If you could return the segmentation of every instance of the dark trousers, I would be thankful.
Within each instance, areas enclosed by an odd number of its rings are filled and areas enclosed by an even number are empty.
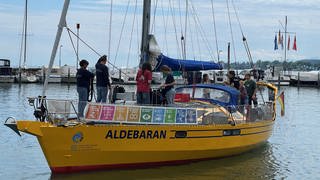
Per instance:
[[[256,99],[252,99],[252,96],[249,96],[249,99],[248,104],[251,105],[252,105],[252,101],[255,107],[256,105],[257,107],[258,102],[257,104],[257,99],[255,98]]]

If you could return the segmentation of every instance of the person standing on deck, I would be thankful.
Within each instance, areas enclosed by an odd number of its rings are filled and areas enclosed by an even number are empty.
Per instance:
[[[145,62],[139,70],[136,76],[137,90],[137,104],[142,105],[146,105],[150,104],[150,93],[151,87],[150,87],[152,80],[152,68],[150,63],[146,62]]]
[[[251,79],[251,75],[250,74],[246,74],[245,77],[245,81],[244,85],[246,89],[248,97],[248,103],[251,107],[253,101],[254,106],[257,106],[258,102],[257,104],[256,92],[257,90],[256,83],[255,81]]]
[[[96,102],[101,103],[99,102],[106,103],[107,96],[108,92],[111,88],[111,86],[109,78],[109,71],[107,66],[106,65],[107,61],[107,57],[106,55],[102,55],[98,60],[95,66],[96,70],[96,84],[97,94],[97,98]]]
[[[237,89],[238,91],[239,89],[239,78],[235,76],[235,71],[231,70],[233,71],[229,71],[227,75],[229,80],[229,85]]]
[[[203,98],[208,99],[210,99],[210,90],[207,88],[203,88]],[[210,82],[209,75],[207,74],[203,74],[202,83],[203,84],[210,84]]]
[[[246,87],[244,85],[244,81],[240,80],[242,81],[239,81],[240,87],[239,85],[240,97],[240,109],[242,113],[244,112],[244,108],[247,107],[248,103],[248,97]]]
[[[76,75],[77,81],[77,90],[79,99],[78,108],[78,115],[81,119],[83,116],[83,112],[87,103],[89,95],[90,83],[92,79],[93,81],[94,76],[95,75],[87,70],[87,65],[88,67],[89,63],[87,60],[81,60],[79,64],[80,66],[80,67],[77,71]]]
[[[166,99],[168,106],[172,106],[174,103],[174,97],[175,95],[174,86],[176,83],[172,74],[171,70],[172,69],[167,66],[168,65],[164,65],[160,68],[166,77],[165,83],[160,85],[160,88],[163,88],[162,94],[166,97]]]

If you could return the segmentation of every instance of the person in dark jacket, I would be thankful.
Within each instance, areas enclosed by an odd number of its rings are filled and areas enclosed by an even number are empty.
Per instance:
[[[107,57],[106,55],[102,55],[98,60],[95,66],[96,68],[96,84],[97,94],[97,98],[96,102],[99,102],[106,103],[106,102],[108,91],[111,87],[109,77],[109,71],[107,66],[106,65],[107,61]]]
[[[255,81],[251,79],[251,75],[249,73],[245,75],[245,80],[244,85],[246,89],[248,97],[248,103],[250,106],[251,107],[253,101],[254,106],[256,107],[258,103],[257,100],[256,94],[257,90],[257,86]]]
[[[239,82],[239,78],[235,76],[235,71],[229,71],[227,76],[228,76],[229,81],[229,85],[237,89],[238,90],[239,90],[239,86],[240,86]]]
[[[84,117],[83,112],[85,108],[87,101],[88,101],[90,84],[91,80],[94,78],[94,74],[90,72],[87,69],[88,64],[89,66],[89,62],[85,60],[81,60],[79,64],[80,66],[80,67],[77,71],[76,77],[77,79],[77,90],[79,98],[78,109],[78,113],[79,117]]]
[[[166,98],[167,104],[168,106],[172,106],[174,105],[174,101],[175,93],[174,86],[176,83],[172,74],[171,68],[166,65],[162,65],[160,69],[164,74],[166,76],[165,83],[161,84],[160,87],[161,89],[162,87],[162,93]]]

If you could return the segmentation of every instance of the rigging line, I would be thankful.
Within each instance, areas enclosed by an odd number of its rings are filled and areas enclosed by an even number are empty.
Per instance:
[[[188,28],[190,29],[189,32],[191,39],[191,45],[193,56],[194,61],[196,59],[195,55],[194,42],[192,28]],[[190,19],[188,19],[189,26],[191,27]]]
[[[234,37],[232,27],[231,20],[230,11],[229,4],[229,0],[226,0],[227,4],[228,17],[229,21],[230,30],[231,34],[232,44],[233,51],[235,63],[237,63],[237,60],[235,48]]]
[[[136,54],[137,52],[136,56],[137,54],[136,64],[140,64],[141,55],[140,52],[141,47],[140,46],[140,40],[142,39],[141,36],[143,34],[139,33],[140,24],[139,26],[139,18],[136,18],[136,34],[137,32],[136,37],[136,41],[137,45],[136,48],[137,46]]]
[[[199,54],[199,59],[202,59],[202,53],[200,43],[200,38],[199,40],[200,36],[196,35],[197,39],[196,37],[197,41],[198,49],[200,56]],[[196,21],[195,24],[196,25],[197,25]],[[196,30],[195,33],[197,33]],[[194,20],[195,20],[195,19],[194,18]]]
[[[70,41],[72,45],[73,49],[75,53],[76,55],[77,53],[76,48],[74,44],[73,40],[71,36],[69,28],[67,28],[67,32],[70,39]],[[80,56],[77,56],[77,60],[79,63],[79,58],[78,57]]]
[[[116,52],[113,64],[115,64],[117,59],[120,46],[122,38],[122,36],[125,24],[127,17],[128,11],[130,4],[130,0],[128,0],[128,1],[125,14],[121,29],[119,40],[117,46]]]
[[[209,52],[209,54],[212,60],[216,59],[215,58],[213,53],[212,55],[211,52],[214,52],[210,49],[212,49],[209,42],[208,43],[208,39],[205,38],[205,32],[202,26],[199,18],[196,12],[197,12],[195,7],[192,2],[191,0],[191,3],[193,11],[194,19],[197,26],[198,24],[200,34],[203,42],[204,42],[204,43],[206,47]]]
[[[240,24],[240,20],[238,14],[238,13],[235,7],[234,2],[235,1],[231,0],[232,5],[237,19],[240,29],[242,35],[244,38],[244,35],[241,23]]]
[[[213,21],[214,31],[215,37],[216,49],[217,53],[216,51],[218,59],[218,64],[220,60],[219,49],[217,35],[216,27],[216,23],[214,9],[213,0],[211,0],[212,10],[212,15]]]
[[[180,40],[181,38],[180,44],[181,42],[181,50],[182,58],[185,59],[184,55],[185,57],[184,42],[183,43],[184,39],[182,22],[181,5],[181,0],[179,0],[178,3],[179,16],[180,24],[181,32],[181,36]]]
[[[23,67],[27,66],[26,65],[27,52],[27,48],[26,45],[27,43],[27,31],[28,19],[27,15],[28,17],[28,13],[27,8],[28,10],[27,6],[28,8],[28,0],[26,0],[25,9],[25,22],[24,26],[25,24],[24,29],[24,58]]]
[[[108,42],[108,54],[109,58],[111,54],[110,55],[111,51],[111,45],[112,31],[112,27],[111,29],[112,25],[112,16],[113,12],[112,14],[113,8],[113,0],[111,0],[110,9],[109,24],[109,35],[108,39],[109,37]],[[114,71],[114,68],[113,69]]]
[[[168,46],[167,39],[167,25],[170,9],[169,11],[169,6],[167,12],[167,13],[165,16],[164,9],[163,1],[161,1],[162,5],[162,10],[163,20],[165,33],[164,34],[164,39],[166,50],[167,55],[169,56]]]
[[[135,22],[136,16],[137,4],[137,0],[135,0],[134,17],[133,15],[132,27],[130,37],[129,46],[129,50],[126,64],[126,68],[128,69],[129,59],[131,51],[132,40],[134,29]]]
[[[198,48],[198,52],[199,56],[198,57],[200,58],[196,58],[196,55],[194,59],[194,60],[198,59],[202,59],[202,54],[200,44],[200,39],[199,41],[200,36],[198,35],[199,33],[196,32],[199,31],[199,26],[198,28],[197,23],[194,13],[194,11],[190,12],[192,13],[193,20],[195,24],[193,24],[197,27],[195,28],[194,29],[194,34],[196,34],[196,39]],[[201,35],[201,33],[199,34]],[[191,28],[191,25],[190,26]]]
[[[181,6],[181,0],[179,0],[178,3],[179,14],[180,24],[181,32],[183,35],[182,26],[183,28],[182,23],[182,19]]]
[[[175,7],[172,7],[171,0],[169,0],[170,9],[171,11],[171,15],[174,27],[176,40],[177,48],[178,53],[177,53],[180,57],[181,59],[181,55],[180,51],[181,53],[179,43],[177,35],[177,29],[176,27],[175,16],[173,8]]]
[[[178,2],[179,8],[180,19],[181,35],[181,42],[182,54],[182,58],[185,59],[186,59],[186,39],[187,23],[187,14],[188,12],[187,7],[188,9],[188,4],[187,0],[186,0],[186,4],[185,9],[186,7],[185,14],[186,12],[185,17],[185,22],[184,27],[183,29],[182,20],[182,14],[181,5],[181,1],[179,0],[179,4]]]
[[[236,15],[237,20],[240,28],[243,39],[243,41],[245,48],[249,61],[249,62],[251,66],[252,69],[254,65],[253,66],[253,62],[251,54],[248,43],[244,35],[241,23],[240,22],[240,21],[237,10],[236,9],[234,3],[234,1],[232,0],[231,3],[232,1],[233,8]]]
[[[184,40],[184,54],[185,52],[184,57],[185,55],[184,59],[186,59],[187,55],[187,53],[186,49],[188,48],[186,46],[187,42],[186,44],[187,40],[186,42],[187,33],[187,29],[188,25],[187,27],[188,23],[188,11],[189,13],[188,8],[189,8],[188,4],[188,0],[186,0],[186,7],[185,22],[185,30],[184,37],[185,35]]]
[[[185,44],[184,40],[185,42],[185,37],[183,36],[185,36],[183,31],[182,18],[181,2],[181,0],[178,1],[179,17],[180,22],[181,34],[181,39],[180,37],[181,41],[181,48],[182,58],[185,59],[186,59],[185,56]]]
[[[85,45],[97,55],[100,57],[103,56],[99,53],[92,47],[82,39],[75,33],[66,25],[66,28],[69,34],[70,31],[71,33],[72,34],[77,38]],[[120,72],[126,76],[129,76],[125,73],[123,71],[122,73],[120,69],[109,61],[106,62],[113,67],[115,69],[116,69]]]
[[[151,31],[149,32],[154,32],[155,34],[155,21],[156,13],[158,2],[158,0],[156,0],[156,2],[154,8],[153,20],[151,28]]]
[[[215,58],[214,54],[210,53],[213,52],[209,42],[208,39],[205,38],[205,32],[200,22],[200,20],[196,12],[196,10],[194,6],[194,5],[191,0],[190,1],[192,7],[195,20],[195,22],[199,27],[200,32],[199,30],[202,40],[203,40],[206,47],[209,52],[209,55],[214,62]]]

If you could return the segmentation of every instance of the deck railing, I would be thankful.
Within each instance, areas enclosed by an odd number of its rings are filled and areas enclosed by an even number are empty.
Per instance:
[[[45,115],[47,121],[57,124],[65,123],[69,120],[73,120],[100,123],[117,123],[140,124],[200,124],[204,125],[215,124],[233,124],[250,123],[267,120],[273,120],[275,114],[273,103],[269,102],[257,105],[256,107],[247,105],[240,106],[230,106],[226,107],[208,104],[194,103],[189,104],[187,103],[178,104],[178,103],[171,107],[165,106],[137,105],[133,103],[131,104],[114,104],[88,103],[84,111],[83,118],[80,118],[78,111],[78,101],[71,100],[67,100],[45,99]]]

